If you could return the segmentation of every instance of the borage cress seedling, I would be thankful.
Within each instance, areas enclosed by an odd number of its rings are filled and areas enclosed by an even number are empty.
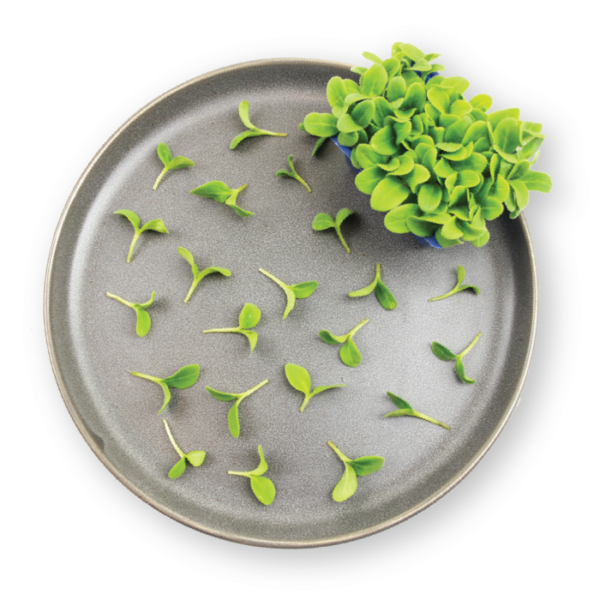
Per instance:
[[[316,215],[312,223],[312,229],[316,231],[320,231],[332,228],[334,228],[339,239],[347,253],[351,253],[350,249],[343,237],[341,231],[341,225],[348,217],[354,213],[352,209],[343,208],[337,213],[335,221],[332,216],[326,213],[320,213]]]
[[[218,181],[211,181],[196,188],[190,192],[197,196],[209,198],[226,205],[233,209],[239,216],[244,217],[253,216],[255,213],[243,209],[236,204],[239,194],[247,187],[247,183],[236,189],[230,189],[224,182]]]
[[[275,486],[271,480],[262,476],[268,469],[268,465],[263,454],[262,446],[259,444],[258,449],[260,460],[259,466],[255,470],[247,472],[228,471],[228,474],[233,475],[246,477],[250,479],[252,490],[258,501],[267,506],[271,504],[275,498],[276,492]]]
[[[203,331],[203,333],[240,333],[247,337],[250,344],[251,354],[257,344],[258,334],[250,328],[253,328],[257,325],[261,317],[261,312],[259,308],[253,304],[247,302],[242,309],[239,316],[239,326],[236,328],[229,328],[211,329]]]
[[[168,478],[175,479],[182,475],[186,469],[186,463],[188,462],[193,466],[198,467],[202,465],[206,455],[206,451],[192,451],[186,454],[181,449],[175,441],[166,419],[163,419],[166,431],[171,442],[174,448],[181,458],[171,469],[168,474]]]
[[[184,300],[184,304],[188,302],[197,286],[204,277],[210,274],[218,273],[227,277],[231,276],[231,272],[227,269],[219,267],[210,267],[200,271],[195,263],[193,255],[186,249],[182,247],[178,247],[178,252],[191,266],[194,279],[190,288]]]
[[[288,156],[288,165],[291,171],[285,170],[280,170],[276,173],[276,177],[289,177],[297,181],[302,184],[309,193],[311,193],[311,189],[302,177],[297,173],[293,163],[293,155]]]
[[[235,401],[228,414],[228,425],[230,433],[234,438],[238,438],[240,433],[239,410],[239,406],[243,399],[255,392],[269,382],[268,378],[254,387],[242,393],[230,393],[222,392],[206,386],[206,390],[215,398],[218,400],[228,402],[236,400]]]
[[[348,296],[353,298],[366,296],[374,291],[379,302],[385,309],[392,310],[396,308],[397,304],[396,300],[385,284],[381,280],[381,268],[379,262],[376,265],[376,275],[374,281],[365,288],[355,291],[349,293]]]
[[[458,265],[457,268],[457,284],[452,290],[445,294],[437,297],[430,298],[428,301],[435,301],[444,299],[453,295],[461,291],[468,289],[473,290],[477,295],[481,294],[479,288],[473,285],[461,285],[464,279],[466,274],[465,270],[462,266]]]
[[[173,157],[170,148],[164,143],[160,143],[157,148],[157,153],[164,166],[164,168],[156,180],[153,189],[156,190],[160,182],[168,171],[186,168],[195,166],[194,162],[187,158],[181,156]]]
[[[198,378],[200,373],[200,368],[198,364],[194,364],[183,367],[174,374],[166,378],[160,378],[137,372],[129,371],[132,375],[154,382],[161,386],[164,394],[164,402],[157,414],[161,414],[169,403],[171,399],[171,395],[170,388],[185,389],[194,385]]]
[[[346,335],[338,336],[332,334],[326,330],[321,330],[319,333],[320,338],[325,342],[333,345],[342,344],[339,353],[340,358],[344,364],[350,367],[355,367],[360,364],[362,357],[360,352],[353,340],[353,337],[359,329],[369,321],[368,319],[364,319],[347,334]]]
[[[303,412],[308,403],[313,396],[327,390],[347,386],[344,384],[331,385],[318,387],[311,391],[311,380],[310,375],[306,369],[300,366],[291,363],[285,364],[285,372],[287,379],[291,386],[305,395],[304,400],[300,408],[300,412]]]
[[[397,407],[397,409],[385,415],[384,418],[395,417],[410,416],[418,418],[440,426],[449,431],[449,426],[426,415],[415,411],[408,402],[388,391],[387,395]]]
[[[153,302],[155,298],[155,292],[153,291],[150,299],[144,303],[133,303],[111,293],[107,292],[106,296],[111,298],[133,309],[136,313],[137,318],[136,329],[137,336],[143,337],[147,335],[151,327],[151,319],[146,310]]]
[[[434,341],[431,346],[434,355],[439,359],[443,361],[456,361],[455,366],[455,370],[458,377],[465,383],[474,384],[475,380],[468,378],[465,374],[464,364],[462,362],[463,357],[470,351],[477,342],[483,333],[479,332],[467,348],[457,355],[455,354],[446,347]]]
[[[258,128],[251,123],[249,117],[249,105],[248,101],[242,101],[239,106],[239,116],[242,122],[248,129],[233,139],[230,144],[230,149],[235,149],[241,141],[247,138],[267,135],[270,136],[275,136],[284,137],[288,135],[285,133],[277,133],[264,130]]]
[[[303,299],[309,297],[316,289],[318,285],[318,281],[309,281],[293,285],[288,285],[283,282],[268,272],[261,268],[258,270],[269,278],[283,289],[287,299],[287,304],[282,319],[286,319],[288,315],[294,308],[296,299]]]
[[[160,219],[155,219],[148,222],[140,228],[141,221],[138,215],[132,211],[126,209],[122,209],[112,213],[126,217],[132,225],[134,229],[134,236],[130,246],[127,258],[127,263],[130,263],[135,246],[139,238],[142,233],[149,230],[165,234],[169,233],[162,220]]]

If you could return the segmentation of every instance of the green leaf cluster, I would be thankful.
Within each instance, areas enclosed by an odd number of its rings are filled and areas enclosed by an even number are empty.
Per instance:
[[[396,300],[385,284],[381,280],[381,268],[380,263],[376,263],[376,275],[374,281],[365,288],[355,291],[349,293],[348,296],[353,298],[366,296],[370,294],[374,291],[379,302],[385,310],[392,310],[396,308],[397,304]]]
[[[309,372],[304,368],[298,365],[289,363],[285,365],[285,371],[286,377],[291,386],[305,395],[304,400],[300,408],[300,412],[303,412],[311,398],[315,395],[334,388],[345,387],[345,384],[332,385],[317,387],[311,391],[311,380]]]
[[[241,141],[247,138],[267,135],[270,136],[277,136],[284,137],[288,135],[285,133],[277,133],[264,130],[258,128],[251,123],[249,117],[249,102],[245,100],[240,103],[238,111],[239,112],[239,116],[242,122],[248,129],[234,138],[230,144],[230,149],[235,149]]]
[[[264,457],[262,446],[259,444],[258,449],[260,460],[259,466],[255,470],[247,472],[228,471],[228,474],[246,477],[250,479],[252,490],[258,501],[265,505],[270,505],[274,500],[276,494],[276,490],[272,481],[262,475],[268,470],[268,465]]]
[[[347,253],[350,255],[351,251],[341,233],[341,225],[350,215],[355,214],[353,210],[346,208],[342,208],[337,214],[334,221],[332,216],[326,213],[320,213],[316,215],[312,223],[312,229],[316,231],[321,231],[334,228],[339,239]]]
[[[418,418],[440,426],[449,431],[449,426],[428,416],[414,410],[408,402],[392,393],[388,391],[387,395],[397,407],[397,409],[385,415],[384,418],[410,416]]]
[[[259,271],[269,278],[283,289],[287,299],[287,304],[282,319],[286,319],[288,315],[293,309],[295,305],[296,299],[303,299],[309,297],[316,289],[318,285],[318,281],[309,281],[293,285],[288,285],[260,267]]]
[[[130,210],[122,209],[112,213],[126,217],[134,228],[134,236],[130,246],[127,258],[127,263],[130,263],[135,246],[139,238],[142,233],[149,230],[165,234],[169,233],[162,219],[153,219],[140,227],[141,223],[140,217],[137,214]]]
[[[171,399],[171,395],[170,388],[183,389],[189,388],[196,383],[200,373],[200,367],[196,363],[182,368],[172,375],[166,378],[160,378],[137,372],[129,371],[133,375],[151,381],[161,386],[164,396],[164,402],[157,414],[161,414],[169,403]]]
[[[168,171],[186,168],[195,166],[195,163],[189,159],[181,156],[173,157],[170,148],[164,143],[160,143],[157,147],[157,153],[164,166],[164,168],[156,180],[153,189],[156,190],[160,182]]]
[[[467,353],[475,346],[482,334],[483,333],[479,332],[465,350],[458,354],[455,354],[446,347],[437,342],[433,341],[431,346],[433,354],[439,359],[443,361],[455,361],[455,371],[460,380],[465,383],[472,384],[476,381],[466,376],[464,365],[462,360]]]
[[[276,177],[289,177],[301,183],[308,192],[311,193],[311,189],[306,182],[297,172],[293,163],[293,155],[290,155],[287,160],[290,171],[286,170],[280,170],[276,173]]]
[[[342,344],[339,353],[340,358],[344,364],[350,367],[355,367],[359,365],[362,359],[362,356],[358,348],[353,340],[353,338],[357,331],[369,321],[368,319],[364,319],[348,333],[345,335],[339,336],[331,334],[328,330],[321,330],[319,333],[320,338],[325,342],[333,345]]]
[[[250,352],[252,353],[257,343],[258,337],[258,333],[250,329],[254,328],[257,325],[261,317],[261,310],[255,305],[247,302],[243,307],[239,315],[239,326],[236,328],[225,328],[204,330],[203,333],[238,333],[244,335],[248,339],[250,346]]]
[[[108,292],[105,294],[109,297],[133,309],[136,313],[137,318],[136,329],[137,336],[143,337],[147,335],[151,327],[151,319],[146,310],[154,301],[155,297],[155,292],[153,291],[150,299],[144,303],[136,303],[130,302],[118,296]]]
[[[332,498],[337,502],[341,502],[346,500],[354,494],[358,485],[357,476],[365,476],[373,473],[381,469],[384,464],[384,458],[379,456],[364,456],[353,460],[344,455],[330,440],[328,444],[334,451],[342,461],[344,465],[344,472],[340,480],[336,485],[332,493]]]
[[[490,95],[480,94],[467,101],[464,95],[470,84],[463,78],[438,75],[443,66],[431,62],[439,55],[425,53],[410,44],[394,43],[390,59],[383,60],[367,51],[362,55],[373,63],[369,68],[354,68],[360,75],[360,82],[333,76],[327,86],[327,97],[333,113],[309,113],[301,126],[308,133],[323,138],[337,135],[339,143],[352,148],[351,159],[354,166],[362,170],[356,177],[355,184],[360,191],[371,196],[371,208],[386,213],[384,223],[387,229],[395,233],[411,232],[420,237],[434,236],[443,248],[467,241],[480,248],[489,240],[487,222],[500,216],[506,208],[513,219],[527,206],[530,191],[550,192],[552,185],[549,175],[530,169],[537,159],[544,137],[541,124],[521,120],[519,109],[506,109],[488,113],[492,103]]]
[[[462,285],[466,274],[465,269],[461,265],[457,265],[457,283],[453,289],[447,293],[437,297],[430,298],[428,301],[435,301],[444,299],[464,290],[469,289],[473,290],[477,295],[481,294],[479,288],[473,285]]]
[[[198,467],[202,465],[206,455],[206,451],[192,451],[186,454],[178,445],[175,441],[167,421],[163,419],[166,431],[171,442],[174,448],[181,458],[171,469],[168,474],[168,478],[175,479],[182,475],[185,472],[187,463],[189,463],[193,466]]]
[[[214,398],[221,401],[228,402],[235,401],[228,414],[228,425],[230,433],[234,438],[238,438],[240,433],[239,410],[240,403],[247,397],[268,383],[268,378],[254,387],[242,393],[229,393],[216,390],[207,386],[206,389]]]
[[[219,267],[209,267],[201,271],[200,272],[192,254],[186,249],[182,247],[178,247],[178,252],[190,265],[194,279],[190,288],[183,302],[187,304],[197,286],[204,277],[210,274],[218,273],[227,277],[231,276],[231,272],[227,269]]]
[[[239,216],[244,217],[252,216],[256,214],[243,209],[236,204],[238,196],[247,186],[247,183],[236,189],[229,188],[224,182],[218,181],[212,181],[195,188],[189,192],[195,195],[202,197],[210,198],[220,203],[223,203],[233,209]]]

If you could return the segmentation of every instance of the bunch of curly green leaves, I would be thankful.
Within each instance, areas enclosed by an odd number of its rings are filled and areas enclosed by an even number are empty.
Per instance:
[[[392,57],[384,60],[366,51],[363,56],[374,63],[370,68],[356,67],[352,70],[360,75],[360,82],[333,76],[327,86],[327,96],[333,113],[309,113],[299,128],[321,139],[336,136],[340,144],[352,148],[351,159],[354,166],[362,170],[356,177],[356,186],[362,192],[371,196],[371,208],[385,213],[385,227],[395,233],[411,232],[420,237],[434,236],[443,248],[467,241],[478,247],[485,245],[489,239],[486,222],[499,217],[506,209],[514,220],[528,203],[530,191],[550,192],[552,185],[549,175],[531,170],[544,137],[541,133],[542,125],[520,120],[519,109],[513,108],[487,113],[493,103],[490,95],[478,94],[469,101],[463,96],[470,84],[463,78],[437,75],[444,67],[432,62],[439,54],[425,54],[411,44],[395,43],[392,48]]]

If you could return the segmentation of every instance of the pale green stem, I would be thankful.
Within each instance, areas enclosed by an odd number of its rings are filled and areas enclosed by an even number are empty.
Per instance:
[[[237,328],[229,328],[211,329],[203,331],[203,333],[221,333],[228,332],[233,333],[237,333],[241,332],[239,327]]]
[[[375,280],[380,280],[381,274],[381,268],[380,263],[377,263],[376,266],[376,275]]]
[[[475,345],[478,341],[482,334],[482,332],[479,332],[467,348],[458,355],[457,354],[457,359],[462,359]]]
[[[350,338],[354,338],[353,337],[359,329],[363,327],[369,320],[370,319],[364,319],[364,320],[360,322],[357,326],[353,328],[347,336]]]
[[[432,423],[442,427],[445,429],[450,430],[449,426],[439,421],[421,413],[419,413],[415,411],[413,411],[414,413],[413,417],[414,416]]]
[[[229,197],[233,204],[237,205],[237,199],[239,195],[248,185],[249,184],[245,184],[239,188],[235,189]]]
[[[240,396],[239,401],[241,402],[242,399],[250,395],[268,383],[269,381],[270,380],[266,379],[254,387],[247,391],[239,395]]]
[[[159,378],[145,374],[137,372],[130,371],[128,370],[130,374],[134,375],[134,376],[138,377],[152,381],[156,383],[161,382],[163,378]]]
[[[259,267],[259,271],[272,280],[277,284],[283,289],[290,289],[290,286],[284,283],[265,270]]]
[[[228,474],[232,475],[241,476],[248,478],[252,477],[251,476],[251,472],[242,472],[232,471],[228,471]]]
[[[127,263],[130,263],[134,249],[138,239],[141,234],[141,230],[136,230],[132,241],[130,247],[127,258]]]
[[[345,462],[350,461],[350,459],[346,456],[330,441],[327,441],[328,445],[331,447],[341,460]]]
[[[180,457],[185,458],[185,454],[180,448],[175,441],[170,429],[170,428],[166,420],[167,419],[163,419],[164,424],[169,438],[173,446],[176,451],[180,456]]]
[[[184,303],[188,303],[188,302],[196,288],[200,281],[203,277],[198,276],[200,277],[195,278],[184,300]]]
[[[294,173],[294,178],[303,185],[308,192],[309,193],[311,193],[312,190],[311,189],[308,185],[303,179],[304,178],[300,177],[297,173]]]
[[[156,190],[160,182],[164,176],[169,170],[166,166],[165,167],[160,174],[156,180],[154,186],[153,185],[153,190]]]
[[[336,225],[335,228],[337,235],[346,251],[350,255],[351,251],[342,235],[340,227]]]
[[[286,137],[288,135],[285,133],[277,133],[255,128],[258,131],[266,135],[282,137]]]
[[[106,295],[107,296],[118,301],[119,302],[129,307],[133,307],[133,304],[123,299],[116,295],[107,292]]]
[[[305,394],[305,398],[299,410],[302,413],[309,402],[312,397],[312,394]]]

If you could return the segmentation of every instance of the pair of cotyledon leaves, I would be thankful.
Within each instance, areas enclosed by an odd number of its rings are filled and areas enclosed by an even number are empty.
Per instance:
[[[341,232],[341,225],[350,215],[355,214],[353,210],[346,208],[342,208],[336,215],[335,219],[330,215],[326,213],[320,213],[316,215],[312,223],[312,229],[318,231],[326,230],[331,228],[335,229],[337,235],[347,253],[350,254],[351,252]]]
[[[298,174],[293,163],[293,155],[288,156],[288,165],[291,170],[280,170],[276,173],[276,177],[289,177],[297,181],[311,194],[311,189],[304,179]]]
[[[350,292],[348,295],[353,298],[366,296],[370,294],[374,291],[379,302],[384,309],[391,310],[395,309],[397,305],[396,299],[381,279],[381,268],[380,263],[376,263],[376,275],[374,281],[364,288],[356,291]]]
[[[311,380],[309,372],[304,368],[298,365],[291,363],[285,364],[285,373],[288,381],[292,387],[304,394],[305,397],[300,408],[300,412],[303,412],[308,403],[311,399],[315,395],[334,388],[345,387],[345,384],[340,384],[317,387],[312,390]]]
[[[196,363],[182,368],[172,375],[166,378],[160,378],[142,373],[138,372],[130,371],[132,375],[151,381],[161,386],[164,396],[163,404],[157,414],[161,414],[170,402],[172,397],[170,388],[183,389],[189,388],[195,384],[200,374],[200,367]]]
[[[251,488],[258,501],[267,506],[273,502],[276,495],[276,490],[272,481],[268,478],[263,476],[267,471],[269,467],[265,459],[261,445],[258,445],[258,451],[260,458],[260,462],[257,468],[252,471],[245,472],[235,471],[228,471],[228,474],[245,477],[250,479]]]
[[[369,321],[368,319],[364,319],[348,333],[340,336],[331,334],[328,330],[322,330],[318,333],[321,339],[328,344],[335,345],[342,345],[339,352],[340,358],[344,364],[350,367],[355,367],[359,365],[362,359],[362,356],[353,339],[353,338],[357,331]]]
[[[248,339],[250,346],[250,352],[252,353],[257,343],[258,335],[255,331],[251,330],[253,328],[259,323],[261,316],[261,310],[255,305],[247,302],[243,307],[239,315],[239,326],[236,328],[224,328],[204,330],[203,333],[238,333],[244,335]]]
[[[234,149],[238,146],[240,142],[247,138],[261,136],[275,136],[284,137],[288,135],[285,133],[277,133],[261,129],[252,124],[249,118],[249,102],[245,100],[239,104],[238,113],[242,122],[248,129],[234,138],[230,144],[230,149]]]
[[[139,216],[133,211],[125,209],[121,209],[112,213],[123,216],[128,219],[134,229],[134,236],[130,245],[127,257],[127,263],[130,263],[135,246],[142,233],[149,230],[164,234],[168,234],[169,233],[162,219],[154,219],[141,226],[141,221]]]
[[[462,359],[473,348],[480,338],[483,332],[479,332],[471,342],[468,347],[458,354],[453,353],[451,350],[437,342],[433,341],[431,346],[432,351],[437,358],[443,361],[455,361],[455,371],[458,377],[462,382],[470,384],[475,383],[475,380],[467,377]]]
[[[164,168],[156,180],[153,188],[155,191],[163,178],[169,171],[192,167],[196,164],[189,159],[181,156],[173,157],[170,149],[167,144],[161,142],[157,147],[157,153],[164,166]]]
[[[229,207],[237,214],[242,217],[246,217],[253,216],[255,213],[243,209],[237,205],[237,199],[239,195],[247,186],[247,183],[236,189],[231,189],[223,181],[212,181],[191,190],[191,194],[212,199]]]
[[[411,405],[407,401],[388,391],[387,394],[391,401],[396,405],[397,409],[383,416],[386,418],[409,416],[421,419],[442,427],[445,429],[450,430],[449,426],[420,412],[415,411]]]
[[[168,474],[168,478],[175,479],[181,476],[185,471],[188,463],[195,467],[198,467],[202,465],[205,459],[206,453],[205,451],[193,451],[186,453],[180,448],[176,442],[166,419],[163,419],[166,431],[171,442],[175,450],[179,455],[180,459],[171,469]]]
[[[109,297],[129,307],[135,311],[137,320],[136,323],[136,332],[138,336],[143,337],[147,335],[151,327],[151,318],[146,310],[154,302],[155,296],[155,292],[153,291],[150,299],[144,303],[138,303],[130,302],[118,296],[108,292],[105,294]]]
[[[318,285],[318,281],[309,281],[293,285],[289,285],[280,280],[264,269],[260,268],[259,271],[278,285],[284,292],[287,299],[287,304],[282,319],[286,319],[288,315],[294,308],[296,299],[304,299],[310,296],[316,289]]]
[[[191,266],[193,277],[193,282],[184,300],[184,303],[188,303],[197,286],[205,276],[215,273],[218,273],[227,277],[231,276],[231,271],[221,267],[212,266],[200,271],[196,263],[192,254],[186,249],[182,247],[178,247],[178,252]]]
[[[430,298],[429,301],[436,301],[441,300],[447,298],[464,290],[471,289],[478,295],[480,294],[480,290],[477,286],[473,285],[466,284],[462,284],[465,278],[466,274],[465,268],[460,265],[457,265],[457,282],[454,288],[448,292],[442,295],[435,297]]]

